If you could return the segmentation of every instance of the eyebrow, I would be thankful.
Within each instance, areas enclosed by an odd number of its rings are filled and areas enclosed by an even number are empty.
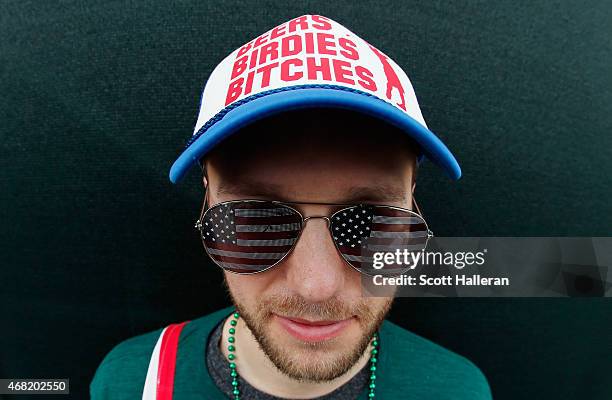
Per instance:
[[[398,202],[406,201],[408,192],[399,186],[380,183],[374,183],[371,185],[360,185],[350,187],[345,195],[340,198],[326,199],[321,202],[336,204],[346,204],[368,202],[372,203],[389,201]],[[222,181],[217,188],[217,195],[223,194],[245,196],[245,198],[259,198],[289,202],[301,202],[299,198],[288,197],[280,194],[284,192],[283,188],[279,185],[265,182],[242,182],[238,183],[229,181]]]

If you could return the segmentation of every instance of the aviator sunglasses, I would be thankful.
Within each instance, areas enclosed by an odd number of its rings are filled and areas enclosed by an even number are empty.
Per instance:
[[[332,240],[341,257],[353,268],[365,275],[397,275],[407,271],[406,266],[387,264],[382,267],[373,263],[376,252],[419,251],[425,249],[428,240],[433,236],[413,197],[413,204],[418,212],[394,206],[371,204],[360,204],[293,202],[251,199],[225,201],[207,208],[208,190],[201,214],[195,225],[200,234],[206,252],[215,264],[227,271],[238,274],[253,274],[266,271],[277,265],[292,252],[308,220],[325,219]],[[342,207],[330,215],[317,215],[304,217],[293,205],[312,205]]]

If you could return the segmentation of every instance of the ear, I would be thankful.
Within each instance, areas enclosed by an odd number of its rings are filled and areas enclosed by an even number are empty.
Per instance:
[[[207,188],[208,184],[207,177],[206,165],[204,161],[200,160],[198,160],[198,163],[202,171],[202,177],[203,187],[206,188]]]

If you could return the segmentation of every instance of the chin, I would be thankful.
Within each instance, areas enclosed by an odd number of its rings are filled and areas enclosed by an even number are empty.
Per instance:
[[[358,360],[365,350],[369,342],[369,338],[361,330],[356,321],[350,321],[339,334],[318,340],[305,340],[288,332],[284,324],[273,317],[264,336],[259,338],[260,345],[270,359],[280,371],[294,379],[319,382],[332,380],[346,373]]]

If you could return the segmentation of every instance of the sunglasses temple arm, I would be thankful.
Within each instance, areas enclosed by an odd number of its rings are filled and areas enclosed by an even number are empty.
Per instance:
[[[418,205],[415,198],[414,193],[412,197],[413,203],[418,213],[423,219],[425,218]],[[432,231],[428,229],[428,236],[430,237],[434,236]]]
[[[204,200],[200,214],[199,218],[198,219],[195,224],[195,228],[199,230],[201,229],[202,225],[202,219],[206,209],[207,209],[208,199],[208,185],[206,185],[205,188]]]
[[[424,216],[421,212],[416,201],[416,196],[415,198],[414,191],[416,186],[416,182],[414,182],[412,186],[412,201],[419,215],[424,218]]]
[[[417,212],[423,217],[424,217],[424,216],[421,211],[416,201],[416,199],[413,194],[412,200]]]

